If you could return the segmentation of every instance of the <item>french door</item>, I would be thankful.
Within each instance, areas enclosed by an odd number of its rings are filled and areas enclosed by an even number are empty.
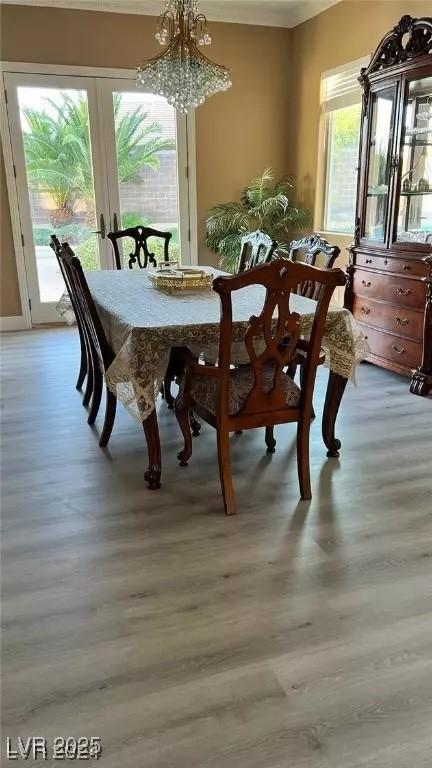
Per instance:
[[[51,233],[56,233],[60,240],[69,242],[87,270],[112,269],[114,265],[111,243],[107,237],[109,231],[141,224],[172,232],[172,257],[191,264],[187,136],[186,122],[163,98],[137,90],[133,79],[44,74],[4,73],[8,117],[28,292],[32,323],[59,322],[55,307],[65,287],[54,254],[49,246]],[[160,246],[156,240],[150,246],[158,258]]]

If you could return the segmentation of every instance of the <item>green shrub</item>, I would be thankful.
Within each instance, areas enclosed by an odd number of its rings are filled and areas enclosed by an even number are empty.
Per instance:
[[[49,246],[50,242],[51,235],[53,234],[53,229],[39,227],[33,229],[33,238],[35,246]]]
[[[155,228],[148,218],[136,214],[131,212],[122,213],[121,220],[122,218],[122,229],[131,228],[136,226],[151,227]],[[171,231],[172,235],[172,238],[170,242],[170,247],[173,245],[179,245],[179,236],[178,227],[169,228],[165,226],[161,226],[162,231]]]
[[[130,228],[138,226],[143,226],[145,227],[150,226],[149,220],[144,217],[132,212],[127,212],[121,214],[122,228],[125,229]]]
[[[72,247],[84,239],[89,236],[89,228],[82,223],[78,222],[72,222],[59,228],[56,233],[59,238],[62,242],[68,242]]]
[[[98,243],[96,237],[92,236],[75,246],[74,250],[79,259],[84,270],[94,271],[100,268],[99,254]]]
[[[33,229],[33,237],[35,246],[49,246],[51,237],[54,233],[58,237],[61,242],[68,242],[72,247],[87,237],[89,230],[81,223],[75,222],[58,227],[53,227],[49,228],[43,227],[37,227]]]

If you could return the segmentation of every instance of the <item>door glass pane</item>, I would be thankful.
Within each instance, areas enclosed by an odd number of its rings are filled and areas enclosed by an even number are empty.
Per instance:
[[[364,236],[371,240],[384,241],[387,212],[390,175],[391,148],[394,108],[395,88],[390,88],[374,94],[372,104],[370,140],[369,151],[369,163]]]
[[[432,242],[432,76],[414,81],[409,84],[408,101],[406,106],[401,157],[402,165],[400,180],[399,201],[397,224],[397,240],[403,242]]]
[[[18,87],[18,96],[30,206],[31,221],[35,251],[40,299],[41,302],[57,302],[64,290],[64,283],[54,254],[49,245],[51,234],[55,233],[60,239],[69,243],[80,258],[85,269],[99,269],[99,249],[97,236],[92,232],[96,230],[95,203],[87,95],[83,90],[33,87]]]
[[[161,96],[131,91],[113,93],[115,124],[116,154],[120,204],[120,216],[119,227],[124,228],[140,225],[172,233],[169,252],[171,260],[180,258],[177,160],[176,111]],[[158,261],[163,259],[163,240],[154,238],[148,241],[149,250],[154,253]],[[125,266],[134,241],[126,239],[123,243],[123,255]]]

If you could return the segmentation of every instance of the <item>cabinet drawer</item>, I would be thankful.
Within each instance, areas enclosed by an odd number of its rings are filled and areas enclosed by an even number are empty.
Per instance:
[[[401,277],[390,275],[383,275],[371,272],[360,270],[355,270],[353,285],[354,294],[390,302],[398,305],[412,307],[420,309],[424,308],[426,297],[426,290],[425,285],[422,281],[410,280],[406,280]]]
[[[378,356],[408,368],[416,368],[420,366],[422,355],[422,344],[418,342],[398,337],[384,331],[381,331],[362,325],[362,329],[368,342],[371,353]]]
[[[359,296],[354,296],[353,313],[355,318],[361,322],[366,323],[381,329],[390,331],[398,335],[422,341],[424,317],[423,312],[419,312],[405,307],[399,307]]]
[[[400,258],[391,258],[358,253],[356,256],[356,265],[360,267],[366,267],[394,273],[399,273],[409,276],[427,277],[429,268],[422,260],[411,260]]]

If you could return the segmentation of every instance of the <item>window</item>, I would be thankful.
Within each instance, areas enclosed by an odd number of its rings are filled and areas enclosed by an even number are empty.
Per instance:
[[[361,59],[322,75],[321,84],[322,127],[324,148],[323,161],[321,167],[321,182],[316,186],[320,190],[324,190],[324,198],[321,202],[318,225],[325,231],[346,234],[353,234],[354,230],[357,183],[357,174],[361,113],[361,90],[357,79],[361,68],[367,64],[368,59]]]

